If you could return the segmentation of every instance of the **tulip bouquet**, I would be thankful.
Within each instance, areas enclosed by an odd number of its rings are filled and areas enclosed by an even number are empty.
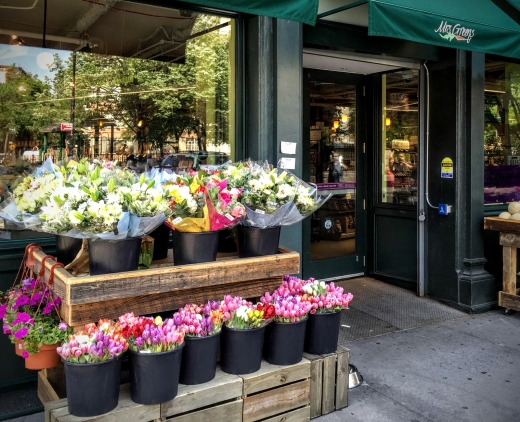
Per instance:
[[[224,314],[221,308],[219,301],[209,301],[205,305],[187,304],[173,315],[173,320],[176,326],[185,331],[185,336],[196,337],[206,337],[220,332],[223,324]]]
[[[60,298],[55,296],[45,283],[32,278],[27,278],[17,287],[2,295],[0,310],[0,316],[3,320],[3,333],[8,335],[12,343],[23,341],[24,345],[22,355],[25,358],[39,351],[42,345],[51,345],[64,342],[71,331],[67,324],[59,320],[58,307],[61,302]]]
[[[227,327],[244,330],[249,329],[259,328],[267,324],[273,319],[275,311],[273,305],[260,303],[255,305],[251,302],[244,299],[238,296],[233,297],[229,295],[226,295],[221,303],[221,308],[224,314],[224,320]]]
[[[179,329],[171,318],[163,320],[159,316],[155,318],[140,316],[136,316],[131,312],[119,317],[119,323],[123,337],[128,340],[129,347],[132,351],[142,353],[160,353],[175,349],[181,346],[184,341],[184,329]]]
[[[67,342],[57,349],[58,354],[65,360],[69,362],[85,364],[107,361],[119,356],[128,349],[128,343],[122,334],[121,329],[119,324],[107,319],[101,319],[97,324],[93,323],[85,325],[84,330],[70,335]]]
[[[311,313],[333,313],[349,307],[348,306],[354,297],[351,293],[344,293],[344,288],[337,286],[335,286],[333,282],[327,284],[327,283],[311,278],[304,283],[302,289],[307,296],[307,300],[311,305]]]
[[[301,321],[306,318],[311,310],[311,303],[308,302],[306,297],[299,294],[301,291],[301,284],[292,282],[290,286],[284,279],[284,282],[272,295],[267,291],[260,300],[263,304],[272,304],[274,307],[274,321],[288,323]]]

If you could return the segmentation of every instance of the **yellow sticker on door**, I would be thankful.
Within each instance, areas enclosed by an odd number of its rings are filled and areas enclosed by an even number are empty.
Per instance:
[[[442,160],[441,165],[441,178],[453,178],[453,161],[450,157],[446,157]]]

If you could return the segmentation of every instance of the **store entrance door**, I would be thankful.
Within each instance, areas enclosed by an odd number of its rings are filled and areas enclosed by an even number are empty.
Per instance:
[[[366,120],[365,115],[363,75],[304,69],[304,150],[304,164],[303,175],[305,180],[318,186],[319,195],[331,195],[330,200],[303,223],[303,244],[302,265],[304,278],[331,279],[364,274],[365,270],[366,230],[365,226],[364,153]]]

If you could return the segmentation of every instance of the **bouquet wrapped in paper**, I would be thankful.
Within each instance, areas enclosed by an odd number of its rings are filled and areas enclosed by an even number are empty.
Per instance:
[[[214,231],[232,228],[238,224],[244,218],[246,213],[245,206],[240,203],[242,193],[242,189],[228,186],[228,180],[224,177],[220,171],[214,171],[206,179],[207,203],[210,222],[210,230]]]
[[[171,215],[167,219],[166,224],[173,229],[182,232],[206,232],[210,231],[210,223],[206,198],[205,177],[203,172],[190,171],[189,173],[183,176],[178,175],[172,180],[164,184],[165,192],[170,204]]]
[[[272,167],[266,163],[262,164],[249,161],[233,165],[228,165],[222,171],[228,180],[229,185],[242,190],[241,202],[246,208],[246,218],[240,223],[243,225],[264,228],[287,225],[291,225],[297,223],[315,211],[331,197],[318,197],[316,189],[295,176],[288,171]]]
[[[41,219],[39,217],[46,202],[54,191],[63,185],[64,181],[63,175],[60,171],[52,162],[50,158],[42,164],[42,166],[36,169],[33,174],[25,177],[13,191],[12,199],[4,203],[0,212],[0,217],[13,223],[20,228],[37,230],[41,223]]]

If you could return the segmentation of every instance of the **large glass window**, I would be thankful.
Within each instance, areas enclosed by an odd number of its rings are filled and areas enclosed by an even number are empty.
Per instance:
[[[199,164],[220,164],[235,157],[235,19],[191,11],[157,7],[126,1],[106,2],[71,0],[49,0],[34,3],[33,7],[0,7],[0,200],[5,197],[18,176],[30,171],[30,167],[50,156],[55,162],[72,158],[109,159],[118,160],[138,169],[163,162],[177,168],[195,167]],[[47,3],[48,7],[45,25],[43,7]]]
[[[520,200],[520,65],[508,62],[487,60],[485,74],[485,101],[484,124],[484,196],[485,204],[494,204]]]
[[[418,74],[416,70],[408,69],[400,71],[389,73],[382,76],[382,129],[381,190],[380,199],[381,203],[406,204],[411,205],[417,203],[417,163],[418,141]]]

